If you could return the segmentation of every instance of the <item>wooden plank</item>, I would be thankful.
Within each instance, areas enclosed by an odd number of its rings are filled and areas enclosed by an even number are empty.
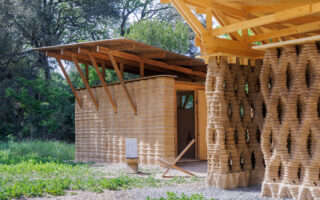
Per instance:
[[[197,71],[194,71],[191,69],[186,68],[178,66],[173,65],[169,65],[166,63],[159,61],[154,60],[147,58],[143,58],[145,64],[146,64],[159,67],[160,68],[166,69],[183,73],[188,74],[194,75],[202,77],[206,77],[206,73],[201,72]],[[124,59],[132,60],[139,63],[140,62],[142,58],[139,56],[134,55],[123,52],[115,51],[111,51],[113,56],[115,56]],[[97,52],[108,54],[110,50],[107,48],[99,46],[97,46]]]
[[[293,45],[307,43],[309,42],[320,41],[320,35],[315,35],[317,36],[314,36],[303,38],[291,40],[285,41],[274,43],[273,43],[262,45],[253,46],[252,48],[255,49],[264,50],[270,48],[276,48],[288,45]]]
[[[96,99],[95,98],[93,93],[89,85],[88,81],[83,73],[81,69],[78,61],[75,56],[72,56],[73,61],[85,85],[87,91],[92,101],[96,108],[97,111],[99,109],[99,105]]]
[[[197,120],[198,138],[197,142],[198,144],[198,158],[201,160],[207,160],[207,145],[206,138],[207,118],[207,106],[206,101],[205,90],[198,90],[196,91],[197,95],[196,106],[198,108],[197,111],[196,116],[197,114]]]
[[[109,100],[113,107],[115,113],[116,111],[117,113],[117,107],[108,88],[104,78],[103,78],[102,74],[101,74],[95,59],[91,53],[90,51],[88,54],[88,55],[93,65],[98,76],[105,91],[109,99]]]
[[[291,27],[284,29],[273,31],[268,32],[263,34],[260,34],[252,36],[249,37],[248,42],[254,42],[273,38],[277,38],[285,36],[297,34],[307,32],[318,30],[320,29],[320,22],[318,21],[314,22],[308,23],[307,24],[299,25]]]
[[[120,71],[116,62],[113,56],[111,51],[109,51],[108,54],[114,68],[114,69],[116,72],[121,84],[132,108],[135,114],[136,116],[137,114],[137,110],[136,106],[133,101],[124,81]]]
[[[142,57],[139,63],[140,65],[139,69],[140,67],[140,77],[144,77],[144,61]]]
[[[57,61],[59,66],[63,73],[72,91],[74,95],[76,100],[78,103],[80,107],[81,109],[82,107],[82,101],[79,96],[70,79],[66,71],[65,70],[63,65],[60,59],[58,58],[56,58]]]
[[[308,4],[288,9],[281,11],[268,15],[252,19],[231,24],[227,26],[221,27],[214,29],[212,35],[215,36],[223,35],[224,34],[234,32],[239,30],[248,29],[254,27],[260,26],[276,22],[279,22],[296,18],[300,17],[314,14],[320,12],[320,2],[316,2],[318,3]]]

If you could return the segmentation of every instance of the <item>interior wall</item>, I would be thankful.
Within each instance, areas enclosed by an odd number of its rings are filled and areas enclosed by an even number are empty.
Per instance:
[[[125,138],[137,138],[138,142],[139,164],[157,164],[158,158],[164,158],[172,161],[175,157],[175,82],[174,77],[160,76],[133,81],[126,82],[130,94],[137,107],[137,115],[135,115],[123,90],[120,84],[112,84],[108,86],[118,109],[117,113],[114,113],[113,108],[103,88],[101,87],[92,88],[95,97],[99,103],[99,110],[97,111],[86,90],[82,90],[78,91],[83,103],[82,109],[76,103],[75,113],[76,151],[76,161],[83,161],[106,162],[125,162]]]
[[[208,168],[207,181],[209,185],[213,185],[225,189],[238,187],[242,187],[254,184],[262,183],[264,172],[263,156],[260,146],[260,133],[262,132],[263,120],[263,102],[260,90],[259,77],[262,62],[256,62],[255,67],[245,66],[241,66],[238,64],[227,64],[226,59],[222,58],[218,64],[216,57],[211,57],[209,60],[206,83],[206,93],[208,114],[207,127]]]
[[[261,73],[261,88],[267,111],[266,118],[262,134],[262,148],[264,155],[266,166],[265,176],[262,187],[262,195],[277,198],[291,197],[294,199],[320,199],[320,150],[319,146],[320,130],[320,61],[319,47],[315,43],[296,46],[289,46],[278,49],[271,49],[266,51],[264,62]]]

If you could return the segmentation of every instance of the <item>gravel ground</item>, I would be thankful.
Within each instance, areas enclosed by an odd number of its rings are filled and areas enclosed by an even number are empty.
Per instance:
[[[96,193],[81,191],[69,191],[66,196],[46,198],[34,198],[30,200],[38,200],[42,199],[51,200],[145,200],[149,197],[154,198],[166,197],[167,192],[173,192],[179,194],[183,193],[188,195],[195,194],[202,194],[204,198],[210,199],[212,198],[216,200],[272,200],[272,198],[266,198],[260,196],[261,189],[260,185],[244,188],[239,188],[231,190],[221,190],[214,187],[208,187],[204,181],[200,183],[182,184],[175,186],[169,186],[157,188],[137,188],[132,190],[120,191],[106,191],[103,193]]]
[[[261,185],[244,188],[239,188],[231,190],[221,190],[214,187],[210,187],[206,185],[207,162],[198,162],[196,163],[179,164],[179,166],[195,174],[200,178],[200,182],[186,183],[179,184],[155,188],[150,187],[140,188],[136,188],[131,190],[115,191],[109,191],[107,190],[102,193],[96,193],[85,191],[68,191],[65,196],[57,197],[50,197],[32,198],[29,200],[43,200],[41,199],[50,200],[145,200],[149,197],[154,198],[166,197],[167,192],[173,192],[179,194],[184,193],[188,195],[195,194],[202,194],[204,198],[210,199],[212,198],[216,200],[271,200],[271,198],[260,197],[261,189]],[[101,164],[96,164],[92,167],[101,171],[109,177],[116,177],[125,172],[125,165],[121,164],[110,164],[105,163]],[[165,170],[165,168],[150,166],[140,166],[139,168],[142,173],[142,176],[150,174],[156,174],[156,178],[162,178],[161,175]],[[171,170],[167,175],[184,176],[185,174],[175,170]]]
[[[216,200],[267,200],[272,198],[264,198],[260,196],[261,186],[254,186],[245,188],[230,190],[221,190],[214,187],[208,187],[205,183],[201,182],[203,183],[184,184],[173,187],[151,188],[147,188],[135,189],[128,191],[122,191],[114,194],[117,199],[136,200],[144,200],[148,198],[148,197],[153,198],[165,197],[168,191],[178,194],[184,193],[189,195],[194,194],[202,194],[204,198],[210,199],[212,198]]]

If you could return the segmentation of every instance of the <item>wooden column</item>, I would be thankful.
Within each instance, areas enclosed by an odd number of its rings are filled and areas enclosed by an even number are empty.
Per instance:
[[[135,105],[127,88],[124,82],[123,77],[113,56],[111,51],[109,51],[108,54],[114,68],[116,72],[122,86],[126,95],[133,110],[135,114],[136,116],[137,114],[137,109]]]
[[[78,94],[71,81],[65,70],[63,65],[60,59],[58,58],[56,58],[57,61],[68,83],[76,99],[76,100],[78,103],[81,109],[82,107],[82,102],[79,96],[78,95]]]
[[[73,62],[74,62],[77,69],[85,85],[87,91],[92,100],[92,101],[94,104],[96,108],[97,111],[99,109],[99,105],[97,101],[94,96],[92,91],[87,80],[80,67],[78,61],[74,56],[73,54],[72,58]]]

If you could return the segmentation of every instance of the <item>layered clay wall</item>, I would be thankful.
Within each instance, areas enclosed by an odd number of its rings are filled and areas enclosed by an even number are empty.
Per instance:
[[[218,63],[215,57],[210,57],[209,62],[206,83],[206,92],[208,113],[207,128],[208,167],[207,181],[209,185],[213,185],[224,189],[247,186],[253,184],[258,184],[262,182],[264,173],[264,168],[263,157],[260,145],[260,137],[263,127],[263,99],[260,91],[259,76],[262,62],[257,62],[255,66],[241,66],[238,64],[227,64],[226,59],[223,59]]]
[[[129,92],[137,107],[137,115],[135,115],[126,97],[123,89],[120,84],[107,85],[118,108],[117,113],[114,113],[113,108],[105,92],[102,87],[92,88],[94,94],[99,103],[99,110],[97,111],[86,90],[80,90],[79,93],[83,103],[82,109],[76,103],[75,114],[76,150],[76,160],[81,161],[110,162],[125,162],[125,138],[138,138],[138,143],[139,163],[144,164],[156,164],[158,158],[174,159],[175,153],[175,145],[174,141],[175,129],[175,104],[174,85],[175,81],[173,77],[160,76],[126,82]]]
[[[290,197],[303,200],[308,199],[320,199],[320,150],[319,146],[320,136],[320,109],[319,105],[320,101],[320,58],[319,49],[315,43],[296,46],[290,46],[279,49],[271,49],[266,52],[261,73],[261,88],[267,110],[266,118],[262,134],[262,148],[264,155],[266,166],[265,176],[262,187],[262,195],[277,198]]]

